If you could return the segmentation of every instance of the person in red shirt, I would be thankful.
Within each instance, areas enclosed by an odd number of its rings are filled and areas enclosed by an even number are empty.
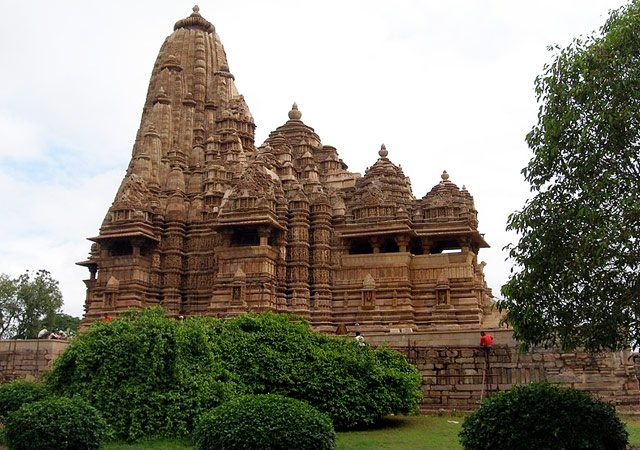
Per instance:
[[[483,331],[481,331],[481,333],[480,346],[485,353],[487,356],[491,350],[493,338],[490,334],[488,334]]]

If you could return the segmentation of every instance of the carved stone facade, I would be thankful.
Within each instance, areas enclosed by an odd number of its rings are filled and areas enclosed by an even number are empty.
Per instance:
[[[287,122],[275,130],[258,149],[254,143],[255,124],[243,96],[238,93],[219,38],[213,25],[201,16],[196,6],[192,15],[175,23],[174,31],[164,42],[153,70],[130,165],[124,179],[93,243],[88,260],[81,263],[91,272],[87,285],[85,324],[107,315],[115,316],[128,309],[162,304],[172,316],[197,314],[221,316],[252,310],[270,310],[300,314],[311,321],[313,328],[330,333],[358,325],[360,330],[372,332],[472,329],[497,324],[497,317],[490,311],[491,293],[485,282],[478,252],[488,246],[478,230],[477,213],[470,193],[451,182],[447,173],[421,200],[414,197],[408,177],[390,159],[383,144],[376,162],[362,175],[350,172],[334,147],[323,145],[315,131],[301,120],[303,116],[294,103]]]

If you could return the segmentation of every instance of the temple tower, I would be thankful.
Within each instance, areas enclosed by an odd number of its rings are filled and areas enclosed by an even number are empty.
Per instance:
[[[128,309],[162,304],[169,316],[205,314],[219,316],[266,310],[295,313],[307,318],[315,329],[330,333],[359,330],[386,332],[477,328],[496,315],[490,310],[491,294],[483,278],[484,263],[478,263],[478,250],[488,246],[479,231],[473,199],[465,188],[459,189],[444,172],[437,186],[417,200],[401,167],[390,160],[388,150],[382,144],[376,160],[362,175],[350,171],[335,147],[324,145],[316,131],[302,120],[302,112],[294,102],[285,123],[272,132],[258,149],[254,144],[255,124],[243,97],[237,92],[223,47],[213,25],[201,16],[197,5],[190,16],[178,21],[160,49],[151,78],[129,167],[92,245],[88,260],[78,264],[88,267],[85,325],[106,315],[115,316]]]

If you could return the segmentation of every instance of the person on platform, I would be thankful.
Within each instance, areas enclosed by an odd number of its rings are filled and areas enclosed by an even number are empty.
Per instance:
[[[363,336],[361,335],[359,331],[356,331],[355,335],[355,339],[359,344],[361,346],[365,346],[366,344]]]
[[[488,355],[491,349],[492,345],[493,339],[492,335],[489,334],[482,331],[479,333],[481,334],[480,345],[481,349],[485,352],[485,355]]]

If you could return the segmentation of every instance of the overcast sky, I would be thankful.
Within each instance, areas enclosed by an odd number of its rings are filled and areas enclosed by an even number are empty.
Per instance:
[[[492,248],[480,251],[479,259],[486,261],[485,276],[496,297],[511,272],[503,247],[517,238],[504,232],[508,214],[521,207],[530,192],[519,171],[532,156],[523,139],[536,121],[538,107],[533,89],[535,78],[551,58],[547,45],[568,45],[573,38],[600,28],[611,10],[627,3],[617,0],[471,0],[319,1],[200,1],[200,13],[214,24],[226,50],[230,67],[257,123],[256,145],[261,144],[269,132],[285,122],[292,103],[297,101],[304,122],[315,129],[325,145],[334,145],[351,170],[362,173],[376,161],[381,142],[386,144],[390,159],[410,177],[415,197],[421,198],[436,184],[445,168],[459,187],[465,186],[474,197],[482,232]],[[0,1],[0,166],[0,272],[16,276],[28,269],[48,269],[59,282],[65,299],[64,312],[78,316],[83,314],[85,268],[73,264],[86,258],[91,243],[85,239],[98,234],[99,226],[112,201],[129,162],[152,68],[160,47],[176,21],[190,15],[194,0],[112,1]]]

